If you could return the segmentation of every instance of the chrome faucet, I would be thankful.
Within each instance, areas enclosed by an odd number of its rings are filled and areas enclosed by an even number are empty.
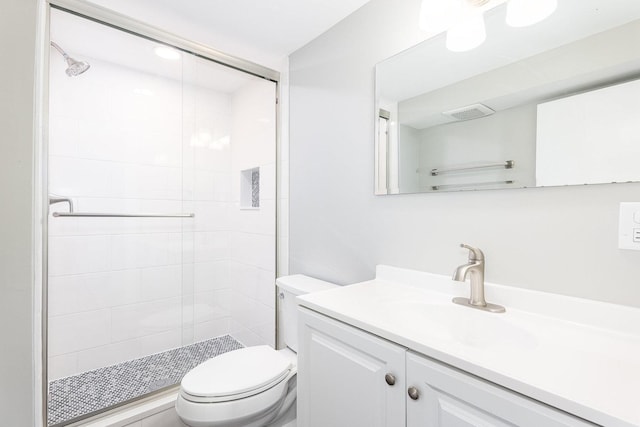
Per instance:
[[[504,307],[486,302],[484,295],[484,273],[485,265],[483,252],[479,249],[462,243],[460,246],[469,250],[469,254],[468,263],[457,267],[453,275],[453,280],[463,282],[469,274],[471,289],[470,298],[465,298],[459,297],[453,298],[453,302],[459,304],[482,310],[496,313],[500,313],[505,311]]]

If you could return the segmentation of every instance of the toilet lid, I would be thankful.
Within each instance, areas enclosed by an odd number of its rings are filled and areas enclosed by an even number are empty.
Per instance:
[[[218,397],[231,396],[244,393],[267,386],[272,383],[276,383],[286,376],[292,367],[291,359],[286,357],[269,346],[262,345],[243,348],[228,352],[203,362],[186,374],[181,383],[182,390],[191,396],[212,397]]]

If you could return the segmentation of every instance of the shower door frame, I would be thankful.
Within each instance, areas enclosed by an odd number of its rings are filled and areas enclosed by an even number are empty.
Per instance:
[[[49,81],[49,56],[51,7],[131,34],[148,40],[165,44],[181,51],[275,83],[275,160],[276,177],[275,200],[279,201],[280,154],[281,146],[280,133],[281,115],[279,98],[280,94],[280,72],[269,68],[219,51],[197,42],[192,41],[103,7],[83,2],[82,0],[45,0],[41,29],[40,48],[42,64],[41,74],[42,102],[40,113],[42,118],[42,130],[40,136],[40,158],[41,164],[39,169],[41,186],[40,199],[41,206],[42,258],[42,273],[40,295],[41,313],[40,324],[41,346],[42,352],[40,361],[41,387],[41,420],[41,427],[47,427],[49,380],[48,375],[48,220],[50,208],[48,198],[49,193],[48,176],[48,147],[49,107],[48,103]],[[67,425],[74,425],[92,418],[98,418],[126,406],[158,396],[179,386],[173,385],[144,395],[132,401],[128,401],[78,418]],[[275,276],[278,277],[279,235],[278,202],[275,208]],[[277,299],[275,289],[273,296],[276,308],[274,313],[276,326],[275,337],[276,347],[278,342]]]

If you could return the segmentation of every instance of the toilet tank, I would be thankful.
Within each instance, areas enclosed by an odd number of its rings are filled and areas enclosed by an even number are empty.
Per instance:
[[[280,277],[276,279],[276,285],[278,288],[278,296],[280,300],[280,333],[286,346],[297,353],[298,349],[297,337],[297,306],[296,297],[300,295],[326,290],[338,287],[338,285],[299,274]]]

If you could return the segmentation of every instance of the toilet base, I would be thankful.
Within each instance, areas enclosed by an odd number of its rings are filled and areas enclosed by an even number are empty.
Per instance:
[[[296,416],[297,416],[296,405],[295,400],[289,407],[289,408],[285,413],[280,416],[278,416],[276,420],[266,426],[267,427],[297,427]]]

